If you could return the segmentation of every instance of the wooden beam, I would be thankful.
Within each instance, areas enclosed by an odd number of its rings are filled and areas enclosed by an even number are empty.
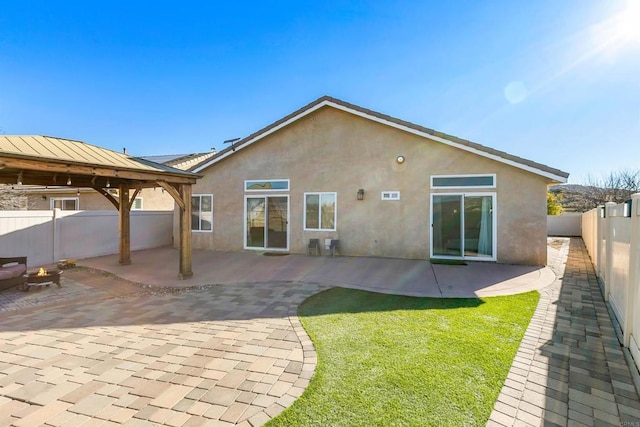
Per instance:
[[[77,188],[95,188],[97,187],[106,188],[107,177],[86,176],[86,175],[81,176],[72,174],[59,174],[54,178],[55,174],[48,172],[41,172],[25,171],[22,180],[23,185],[61,186],[59,187],[66,187],[67,176],[71,179],[72,183],[70,187]],[[127,183],[130,188],[150,188],[159,187],[155,179],[146,181],[118,178],[109,178],[110,188],[117,188],[120,183]],[[13,184],[17,183],[18,172],[8,172],[0,169],[0,183]]]
[[[131,180],[163,180],[180,184],[185,183],[195,184],[196,180],[200,176],[193,176],[193,177],[151,170],[142,170],[138,171],[132,170],[91,165],[80,165],[72,163],[60,163],[52,160],[40,159],[26,159],[0,156],[0,162],[4,163],[6,168],[11,168],[53,173],[84,175],[89,177],[98,176]]]
[[[182,204],[185,206],[180,208],[180,221],[179,225],[180,229],[180,264],[178,277],[182,280],[187,279],[193,276],[192,265],[191,214],[191,198],[192,190],[191,185],[184,184],[180,186],[180,195],[183,200],[188,202]]]
[[[189,198],[188,203],[185,203],[180,192],[172,185],[164,181],[157,181],[157,184],[167,191],[173,198],[179,206],[181,210],[184,210],[186,204],[190,204],[190,195]]]
[[[130,235],[130,221],[129,198],[129,187],[125,184],[121,184],[119,187],[119,263],[123,265],[127,265],[131,264]]]
[[[101,194],[105,197],[113,204],[115,208],[119,211],[119,203],[112,195],[102,188],[98,187],[92,187],[94,190]]]

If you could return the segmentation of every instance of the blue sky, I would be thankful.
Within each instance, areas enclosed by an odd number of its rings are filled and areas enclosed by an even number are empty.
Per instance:
[[[128,1],[25,1],[4,2],[0,12],[0,134],[41,134],[75,139],[136,155],[175,154],[221,149],[223,140],[246,136],[325,94],[368,108],[570,172],[570,182],[579,183],[589,174],[599,176],[622,169],[640,169],[640,31],[621,31],[630,15],[626,0],[455,1],[198,2]]]

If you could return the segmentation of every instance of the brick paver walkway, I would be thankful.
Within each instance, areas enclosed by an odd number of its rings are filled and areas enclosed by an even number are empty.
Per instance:
[[[494,426],[530,425],[535,426],[640,426],[640,400],[633,384],[630,372],[599,289],[594,271],[581,239],[577,238],[553,239],[549,262],[558,278],[552,285],[541,291],[541,298],[487,425]]]
[[[163,294],[129,294],[125,297],[83,301],[70,307],[50,306],[0,313],[0,425],[33,426],[39,425],[62,426],[88,424],[139,426],[164,424],[172,426],[209,425],[260,425],[279,413],[301,395],[313,374],[317,360],[311,343],[295,315],[297,307],[306,297],[321,290],[320,286],[295,283],[271,283],[255,285],[211,286]]]

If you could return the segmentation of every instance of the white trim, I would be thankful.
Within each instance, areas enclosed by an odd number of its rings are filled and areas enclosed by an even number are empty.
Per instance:
[[[244,194],[243,223],[243,236],[242,234],[243,249],[247,250],[262,251],[286,252],[289,251],[290,243],[290,199],[288,194],[275,194],[253,193],[253,194]],[[248,198],[262,198],[265,202],[265,232],[266,230],[268,212],[266,212],[266,208],[268,205],[266,199],[270,197],[286,197],[287,201],[287,212],[286,231],[287,235],[286,242],[286,248],[271,248],[264,246],[265,247],[253,247],[247,246],[247,202]],[[265,233],[264,238],[265,246],[267,241],[267,237]]]
[[[191,229],[191,233],[212,233],[214,228],[214,199],[213,194],[209,193],[197,193],[191,195],[191,198],[198,197],[200,200],[200,208],[202,204],[202,196],[206,196],[211,198],[211,230],[204,230],[200,229],[196,230]],[[202,218],[200,215],[199,219],[200,223],[199,228],[201,227],[201,222]]]
[[[399,201],[400,199],[400,191],[394,191],[396,190],[392,191],[382,191],[381,194],[381,200],[386,201]]]
[[[290,192],[290,179],[252,179],[250,180],[244,180],[243,188],[244,192],[256,192],[260,193],[269,192],[279,191],[284,192]],[[287,189],[271,189],[273,188],[265,189],[247,189],[247,182],[269,182],[271,181],[278,181],[287,183]]]
[[[462,174],[440,175],[430,175],[430,188],[433,189],[492,189],[496,188],[497,184],[497,178],[495,173],[491,174]],[[493,181],[493,185],[463,186],[434,186],[433,182],[434,178],[468,178],[471,177],[492,177]]]
[[[73,210],[80,210],[79,205],[79,197],[51,197],[50,200],[50,209],[53,210],[54,208],[54,201],[59,201],[63,202],[67,200],[74,200],[76,204],[76,209]],[[61,210],[67,210],[62,208]],[[64,205],[63,203],[62,206]]]
[[[323,232],[328,231],[332,232],[337,231],[337,192],[304,192],[303,195],[304,198],[303,203],[303,230],[313,232]],[[334,196],[335,203],[334,208],[334,229],[327,229],[321,228],[321,199],[323,194],[328,194]],[[306,213],[307,195],[319,195],[319,201],[319,228],[306,228]]]
[[[431,258],[440,259],[460,259],[472,261],[486,261],[493,262],[497,261],[497,232],[498,224],[497,220],[498,216],[497,211],[497,192],[471,192],[467,193],[461,192],[456,192],[452,193],[430,193],[430,229],[429,254]],[[464,197],[467,196],[471,197],[484,196],[492,196],[492,257],[470,256],[464,256],[464,236],[461,236],[462,250],[462,256],[434,255],[433,250],[433,228],[433,196],[446,196],[448,195],[455,196],[462,196],[462,202],[464,205]],[[461,226],[464,230],[464,215],[462,211],[461,216]]]
[[[435,141],[469,152],[539,175],[546,177],[561,183],[566,183],[568,178],[512,160],[508,159],[462,144],[440,137],[366,113],[344,106],[328,100],[324,100],[293,117],[266,131],[257,135],[236,148],[216,157],[196,168],[193,172],[197,173],[208,167],[263,138],[273,133],[307,115],[325,106],[329,106],[373,121],[393,127],[397,129]]]

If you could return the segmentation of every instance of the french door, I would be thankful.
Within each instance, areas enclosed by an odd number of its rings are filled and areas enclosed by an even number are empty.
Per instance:
[[[245,249],[255,249],[288,250],[289,240],[289,227],[288,223],[289,209],[289,197],[281,195],[275,196],[264,195],[252,196],[245,196],[245,227],[244,232],[245,238],[244,245]]]
[[[431,196],[431,253],[433,258],[445,258],[496,261],[496,232],[495,193],[446,194],[438,193]]]

